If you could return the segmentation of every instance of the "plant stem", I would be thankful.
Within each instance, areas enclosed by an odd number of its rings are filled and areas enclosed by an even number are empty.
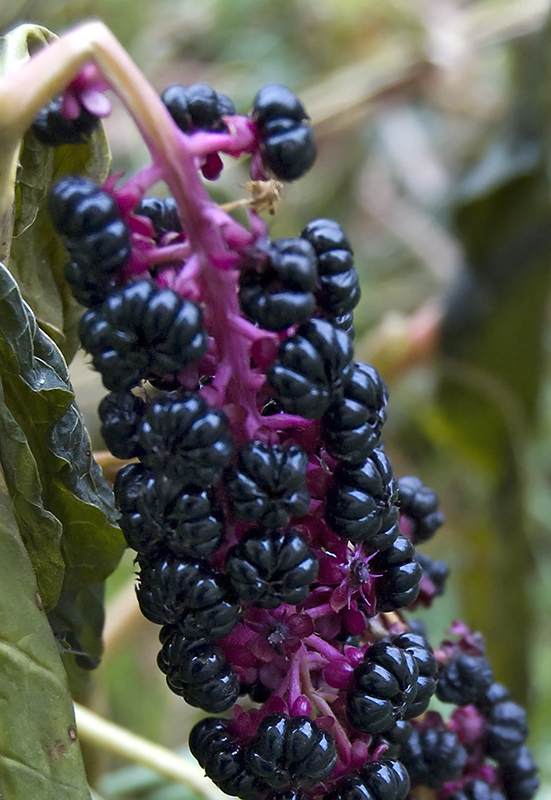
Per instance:
[[[205,777],[202,770],[199,766],[176,755],[168,749],[142,738],[119,726],[106,720],[79,704],[75,704],[75,718],[80,739],[131,761],[145,766],[166,777],[185,784],[209,800],[223,800],[226,796],[209,780]]]

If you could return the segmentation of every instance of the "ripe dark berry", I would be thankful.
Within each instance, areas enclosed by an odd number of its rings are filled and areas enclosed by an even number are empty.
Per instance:
[[[188,87],[176,85],[167,88],[160,97],[176,123],[184,133],[190,133],[197,129],[212,131],[222,131],[226,129],[223,117],[234,114],[235,110],[234,104],[227,96],[217,92],[211,87],[204,83],[195,83]]]
[[[308,116],[303,105],[293,92],[286,87],[276,84],[263,87],[258,93],[253,103],[252,118],[257,125],[260,141],[260,150],[264,166],[280,180],[291,181],[298,179],[308,171],[314,163],[316,155],[316,147]]]
[[[398,534],[397,524],[398,512],[395,504],[397,497],[397,486],[389,459],[382,450],[376,448],[361,466],[350,466],[343,464],[335,471],[335,484],[329,492],[326,507],[326,518],[329,525],[340,537],[356,542],[365,542],[375,549],[386,549],[390,547]]]
[[[467,752],[460,742],[456,733],[451,730],[430,728],[426,730],[414,730],[410,738],[402,747],[400,758],[408,772],[412,783],[427,786],[433,789],[440,789],[445,782],[455,780],[461,776],[467,760]]]
[[[526,721],[526,712],[521,706],[510,700],[505,700],[493,706],[487,717],[487,724],[485,737],[487,754],[501,763],[513,760],[521,747],[525,744],[528,734],[528,729]]]
[[[54,99],[39,112],[31,127],[34,134],[40,142],[48,146],[57,147],[66,144],[79,144],[84,143],[99,125],[99,118],[81,105],[77,118],[69,119],[62,114],[63,96]]]
[[[148,217],[152,223],[155,231],[156,238],[160,239],[165,234],[169,232],[182,232],[182,226],[175,201],[173,197],[160,198],[152,196],[146,196],[134,210],[134,214]]]
[[[114,456],[121,459],[128,459],[140,456],[143,452],[138,440],[137,433],[142,418],[145,411],[145,403],[141,398],[129,392],[112,393],[105,396],[99,404],[98,411],[102,423],[100,431],[107,447]]]
[[[491,788],[489,784],[482,780],[478,779],[466,782],[461,789],[456,791],[452,794],[447,796],[447,800],[505,800],[504,796],[499,790]]]
[[[507,799],[510,800],[532,800],[539,787],[539,780],[537,775],[538,767],[534,762],[530,751],[526,746],[522,746],[513,760],[509,761],[501,766],[499,772]]]
[[[392,638],[392,644],[403,649],[411,655],[416,662],[419,671],[414,698],[408,700],[407,707],[404,712],[404,719],[408,720],[419,716],[426,711],[436,688],[436,677],[438,670],[438,665],[432,647],[423,635],[409,631]]]
[[[411,543],[401,533],[394,540],[390,547],[376,554],[369,565],[375,573],[380,573],[382,577],[376,578],[375,584],[377,597],[377,611],[388,612],[408,606],[415,601],[419,593],[422,570],[415,558],[415,551]]]
[[[352,360],[353,352],[353,345],[347,334],[324,320],[314,319],[299,327],[295,335],[284,340],[280,346],[277,357],[267,370],[267,380],[274,393],[276,399],[287,413],[297,414],[308,419],[320,419],[330,406],[341,398],[353,372]]]
[[[162,550],[177,556],[203,558],[217,549],[223,534],[223,526],[220,512],[209,490],[193,486],[180,487],[163,474],[157,474],[143,464],[132,464],[124,467],[117,474],[114,487],[118,507],[122,513],[119,523],[128,545],[140,554],[149,555],[158,550]]]
[[[212,643],[187,639],[176,627],[169,631],[163,633],[163,645],[157,659],[159,667],[166,674],[168,687],[191,705],[210,713],[220,713],[230,708],[236,701],[239,695],[239,682],[236,674],[228,665],[223,652],[218,646]]]
[[[121,286],[120,276],[116,275],[106,276],[101,273],[92,273],[88,267],[80,265],[74,261],[69,261],[65,267],[64,274],[73,295],[77,302],[86,307],[90,308],[99,305],[105,301],[109,294],[117,290]]]
[[[345,389],[343,399],[329,408],[323,419],[323,435],[328,452],[334,457],[351,465],[362,464],[380,444],[381,432],[387,416],[386,408],[388,397],[388,389],[376,369],[370,365],[355,361],[353,374]]]
[[[369,763],[362,769],[358,775],[340,781],[335,790],[328,795],[327,800],[404,800],[408,795],[410,784],[408,772],[400,762],[385,757]]]
[[[443,667],[438,679],[436,694],[440,700],[462,706],[474,703],[487,691],[493,682],[493,672],[486,658],[482,656],[474,656],[464,653],[459,653],[451,658],[449,662]]]
[[[403,719],[409,705],[416,699],[416,683],[419,676],[419,668],[417,662],[408,651],[388,642],[378,642],[366,650],[363,662],[354,669],[353,681],[347,695],[347,715],[350,722],[360,732],[376,734],[390,730],[399,719]]]
[[[80,176],[70,176],[60,180],[51,190],[49,198],[49,211],[56,231],[64,237],[64,244],[70,255],[72,260],[84,269],[86,274],[92,278],[100,273],[105,276],[124,266],[130,255],[131,250],[129,230],[122,217],[115,199],[92,181]]]
[[[447,579],[450,571],[448,566],[445,562],[433,559],[416,551],[415,558],[422,570],[421,595],[419,599],[422,603],[421,597],[424,595],[428,597],[429,603],[435,597],[441,596],[444,592]]]
[[[168,624],[179,625],[183,635],[189,638],[214,640],[226,635],[232,630],[238,619],[238,608],[226,587],[224,578],[204,562],[179,559],[170,556],[145,560],[140,571],[137,595],[142,612],[147,619],[158,624]]]
[[[101,373],[104,386],[113,391],[125,391],[151,375],[177,374],[189,363],[197,360],[205,353],[208,343],[208,338],[203,322],[201,309],[194,302],[182,298],[171,289],[159,287],[151,281],[143,280],[125,287],[110,294],[103,304],[86,312],[81,319],[79,331],[82,345],[93,357],[93,365]]]
[[[274,713],[266,716],[260,723],[256,734],[248,746],[246,754],[247,763],[252,772],[274,789],[284,790],[290,788],[309,788],[328,777],[334,769],[337,759],[337,753],[334,740],[330,734],[318,727],[306,716],[290,717],[284,714]]]
[[[301,236],[311,243],[317,255],[317,264],[319,276],[319,287],[316,295],[319,305],[323,311],[336,317],[340,316],[349,312],[358,304],[361,292],[358,274],[354,266],[353,253],[347,238],[338,223],[328,219],[317,219],[312,221],[303,229]]]
[[[139,435],[140,442],[145,452],[143,460],[150,468],[169,474],[174,479],[186,484],[208,487],[216,482],[227,465],[233,449],[233,442],[229,432],[229,422],[223,411],[209,406],[200,394],[191,392],[166,393],[149,407],[143,419]]]
[[[285,448],[279,445],[268,445],[259,441],[251,441],[238,450],[236,466],[229,472],[226,485],[229,500],[233,512],[238,519],[246,521],[254,521],[267,528],[279,528],[288,524],[291,516],[302,516],[307,513],[310,503],[310,496],[306,488],[306,473],[308,458],[305,452],[296,444]]]
[[[316,283],[317,273],[314,251],[306,241],[297,239],[280,239],[269,243],[265,259],[241,272],[239,283],[239,301],[244,314],[263,329],[274,331],[282,331],[292,325],[306,322],[315,310],[315,299],[312,293]]]
[[[405,476],[399,480],[398,485],[399,497],[398,501],[401,513],[409,519],[413,525],[411,536],[413,544],[423,543],[432,537],[436,531],[444,523],[444,516],[438,508],[438,498],[432,490],[424,486],[416,476]]]
[[[318,561],[299,533],[293,530],[288,531],[252,529],[246,533],[240,543],[229,550],[226,565],[226,572],[235,591],[241,600],[266,608],[275,608],[282,603],[297,604],[308,596],[310,585],[318,574]]]

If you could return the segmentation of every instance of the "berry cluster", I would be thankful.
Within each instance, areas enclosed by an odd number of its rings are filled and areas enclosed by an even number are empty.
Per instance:
[[[405,800],[412,785],[438,790],[440,800],[530,800],[537,786],[536,770],[527,747],[524,713],[495,682],[477,638],[462,628],[460,641],[444,643],[436,652],[407,616],[417,602],[427,605],[443,591],[448,567],[416,552],[444,521],[435,494],[411,476],[397,481],[381,441],[389,393],[375,367],[354,360],[353,311],[359,299],[359,281],[350,244],[340,225],[330,219],[313,219],[296,238],[270,240],[266,225],[253,210],[246,228],[212,202],[200,177],[215,179],[223,166],[221,156],[251,155],[251,177],[295,180],[310,168],[316,156],[312,130],[302,103],[289,89],[275,84],[260,90],[247,117],[237,115],[230,100],[204,84],[171,87],[162,95],[164,124],[174,125],[174,161],[186,165],[185,182],[169,170],[147,169],[118,189],[111,179],[103,188],[79,177],[67,177],[52,189],[51,215],[71,258],[67,275],[76,296],[87,308],[80,325],[81,341],[109,392],[99,406],[104,442],[117,458],[133,460],[119,470],[114,486],[122,530],[139,568],[137,595],[142,614],[160,627],[159,665],[171,690],[207,713],[233,715],[202,719],[191,732],[190,748],[208,776],[226,793],[248,800]],[[456,707],[448,722],[428,709],[432,694]],[[176,199],[143,196],[161,173]]]

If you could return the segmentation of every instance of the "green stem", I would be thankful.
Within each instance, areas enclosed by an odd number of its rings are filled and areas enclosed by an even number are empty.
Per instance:
[[[104,719],[83,706],[75,703],[75,716],[79,738],[84,742],[88,743],[133,762],[146,767],[168,778],[185,784],[209,800],[223,800],[226,796],[208,779],[204,776],[203,771],[199,766],[178,756],[168,749],[142,738],[115,724]]]

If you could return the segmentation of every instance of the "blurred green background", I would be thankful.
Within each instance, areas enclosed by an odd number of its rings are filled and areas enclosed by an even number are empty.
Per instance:
[[[308,220],[327,215],[342,223],[353,245],[364,291],[356,315],[356,357],[375,364],[389,385],[391,397],[385,440],[397,476],[414,473],[438,492],[448,522],[422,552],[448,562],[452,569],[447,592],[431,609],[420,612],[436,645],[453,619],[461,618],[485,636],[495,674],[530,711],[532,747],[542,769],[541,798],[551,797],[551,322],[550,310],[551,238],[550,148],[551,116],[551,14],[548,0],[470,2],[458,0],[155,0],[26,0],[8,0],[0,8],[1,33],[24,21],[42,24],[57,34],[90,17],[104,20],[159,92],[172,83],[208,82],[233,98],[239,112],[247,113],[257,90],[268,81],[287,84],[303,98],[315,125],[320,156],[308,177],[286,188],[283,201],[270,222],[273,236],[297,235]],[[109,582],[104,662],[94,675],[86,703],[111,720],[169,747],[183,747],[190,726],[201,716],[169,692],[155,663],[158,629],[140,618],[134,598],[132,557],[129,552]],[[100,753],[85,753],[93,780],[104,799],[181,800],[188,792]],[[113,153],[113,170],[131,172],[148,158],[132,122],[117,105],[106,126]],[[103,388],[82,357],[72,364],[73,382],[97,449],[103,449],[95,414]],[[214,195],[221,203],[242,197],[247,165],[229,163]]]

